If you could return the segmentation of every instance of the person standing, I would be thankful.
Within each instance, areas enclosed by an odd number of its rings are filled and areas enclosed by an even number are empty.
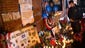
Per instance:
[[[80,9],[74,2],[75,1],[70,0],[72,1],[69,1],[69,7],[68,12],[68,16],[70,20],[72,29],[73,29],[74,35],[74,43],[72,44],[73,46],[73,48],[81,48],[80,45],[80,43],[77,39],[79,38],[81,30],[81,20],[83,15],[81,10]]]
[[[68,16],[70,20],[72,28],[74,32],[74,35],[76,33],[80,33],[81,31],[81,23],[80,25],[81,21],[83,15],[81,11],[77,5],[75,5],[73,1],[69,1],[69,7],[68,12]]]

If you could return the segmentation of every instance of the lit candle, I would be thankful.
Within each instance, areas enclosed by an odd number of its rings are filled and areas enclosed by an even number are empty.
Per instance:
[[[54,48],[54,46],[51,47]]]

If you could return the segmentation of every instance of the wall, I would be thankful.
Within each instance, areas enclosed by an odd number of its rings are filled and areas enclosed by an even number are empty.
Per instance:
[[[34,20],[35,23],[34,23],[36,26],[38,31],[41,31],[39,30],[44,29],[42,17],[41,18],[42,13],[41,15],[42,12],[42,8],[41,10],[42,6],[41,8],[41,1],[43,0],[32,0],[33,8],[33,14],[34,18],[35,22]],[[4,14],[11,12],[18,12],[19,10],[19,4],[18,0],[0,0],[0,10],[1,14],[0,15],[3,13],[6,13]],[[13,20],[14,21],[4,22],[4,25],[6,30],[10,31],[14,31],[16,29],[13,28],[18,28],[19,27],[15,27],[20,25],[21,26],[21,19],[15,21]],[[4,21],[3,20],[2,21],[0,16],[0,22]],[[1,24],[0,26],[2,26]],[[14,26],[15,24],[16,26]],[[11,29],[15,29],[13,30]],[[11,27],[11,28],[10,29],[10,27]],[[21,28],[22,27],[20,27],[20,28]],[[6,29],[6,28],[7,28],[8,29]]]
[[[42,14],[42,9],[41,4],[42,0],[33,0],[33,11],[34,15],[35,23],[36,26],[38,31],[39,31],[44,28],[43,23],[42,16],[41,12]]]
[[[18,10],[19,12],[18,0],[0,0],[0,27],[1,25],[0,29],[2,26],[4,30],[10,31],[8,32],[14,31],[20,27],[21,29],[21,19],[20,18],[15,20],[13,17],[15,17],[15,18],[19,16],[20,15],[17,15]],[[3,21],[4,18],[5,21]],[[3,16],[3,20],[2,18]],[[2,16],[2,14],[3,14],[3,15]],[[14,16],[14,14],[15,14],[15,15]],[[7,20],[6,21],[6,19],[7,19]],[[9,21],[8,22],[8,20],[9,20]],[[2,25],[3,23],[3,26]]]

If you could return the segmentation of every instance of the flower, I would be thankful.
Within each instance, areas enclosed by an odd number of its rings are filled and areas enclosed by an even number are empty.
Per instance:
[[[50,43],[52,46],[56,46],[57,45],[55,39],[52,39],[51,38]]]

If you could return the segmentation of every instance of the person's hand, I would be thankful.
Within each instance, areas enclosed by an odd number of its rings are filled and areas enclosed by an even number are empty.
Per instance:
[[[72,19],[69,20],[72,22],[74,22],[74,20]]]
[[[78,22],[81,23],[81,21]]]

